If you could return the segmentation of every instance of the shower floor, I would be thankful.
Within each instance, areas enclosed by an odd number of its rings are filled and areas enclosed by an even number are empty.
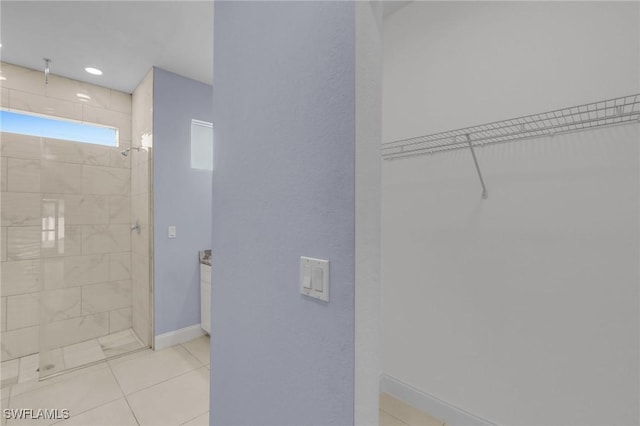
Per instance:
[[[48,368],[45,375],[50,375],[129,353],[146,347],[138,338],[131,328],[123,331],[48,351],[46,355]],[[40,360],[40,354],[34,354],[1,363],[1,386],[4,387],[40,378],[39,368]]]

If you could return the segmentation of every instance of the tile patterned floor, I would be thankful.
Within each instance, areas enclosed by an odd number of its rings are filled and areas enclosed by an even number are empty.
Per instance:
[[[186,343],[158,351],[146,350],[104,361],[105,356],[111,347],[108,341],[101,341],[102,359],[95,345],[85,342],[63,351],[65,361],[69,366],[87,359],[102,362],[41,381],[35,379],[22,381],[2,388],[2,408],[31,408],[68,409],[71,417],[65,420],[6,420],[2,417],[2,425],[37,425],[82,426],[189,425],[194,426],[209,425],[209,351],[210,343],[207,335]],[[12,366],[19,377],[19,367]],[[32,359],[25,361],[33,363]]]
[[[103,360],[115,341],[122,342],[123,335],[104,340],[97,346],[89,341],[66,348],[62,352],[66,366],[85,362],[89,359],[100,361],[93,365],[40,381],[31,372],[31,367],[38,364],[36,356],[25,357],[18,363],[3,365],[3,382],[8,374],[20,378],[14,384],[3,387],[1,396],[2,408],[31,408],[68,409],[71,417],[65,420],[5,420],[2,415],[2,426],[23,425],[92,426],[181,426],[209,426],[209,395],[210,341],[207,335],[188,342],[158,351],[146,350],[108,360]],[[380,398],[379,426],[446,426],[443,422],[385,393]]]

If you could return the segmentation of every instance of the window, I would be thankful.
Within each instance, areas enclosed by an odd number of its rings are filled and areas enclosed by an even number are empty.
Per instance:
[[[118,146],[118,131],[116,128],[70,120],[20,112],[12,111],[0,110],[0,131],[33,136],[58,139],[109,146]]]
[[[193,119],[191,122],[191,168],[213,171],[213,134],[212,123],[197,120]]]

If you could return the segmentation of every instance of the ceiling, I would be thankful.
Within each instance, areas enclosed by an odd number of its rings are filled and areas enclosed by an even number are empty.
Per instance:
[[[204,83],[212,84],[213,66],[213,1],[13,1],[1,0],[0,5],[0,57],[2,61],[35,69],[43,69],[45,57],[52,60],[51,73],[131,93],[150,69],[155,66]],[[83,70],[89,66],[103,70],[103,76],[92,76]]]
[[[130,93],[134,90],[153,65],[183,76],[212,85],[213,67],[213,1],[87,1],[59,1],[53,0],[31,1],[20,0],[16,1],[0,0],[0,60],[10,63],[40,70],[44,67],[43,57],[52,59],[51,73]],[[383,2],[383,14],[387,17],[411,1],[392,0]],[[103,76],[93,76],[83,70],[90,65],[103,71]]]

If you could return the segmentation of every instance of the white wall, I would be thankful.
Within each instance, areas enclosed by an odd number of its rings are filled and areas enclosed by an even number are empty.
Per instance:
[[[380,226],[381,168],[378,149],[381,137],[382,102],[381,97],[382,73],[382,6],[380,2],[357,2],[355,20],[356,109],[355,128],[355,266],[355,359],[354,386],[354,425],[377,425],[379,415],[378,404],[380,368],[379,351],[380,261]]]
[[[418,2],[401,9],[385,20],[384,107],[383,142],[498,120],[634,93],[638,91],[638,19],[638,2],[495,2]]]
[[[638,124],[489,147],[477,151],[489,190],[489,200],[480,200],[480,188],[469,152],[461,151],[382,163],[382,365],[385,374],[418,390],[490,421],[503,424],[634,424],[639,423],[639,197]],[[385,22],[385,58],[383,84],[383,141],[390,141],[640,92],[639,3],[414,3],[391,15]]]

